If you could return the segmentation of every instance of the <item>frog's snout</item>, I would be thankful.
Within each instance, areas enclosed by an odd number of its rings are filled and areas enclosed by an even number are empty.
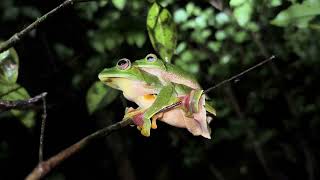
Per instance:
[[[102,82],[112,82],[112,79],[104,76],[103,74],[99,74],[98,77]]]

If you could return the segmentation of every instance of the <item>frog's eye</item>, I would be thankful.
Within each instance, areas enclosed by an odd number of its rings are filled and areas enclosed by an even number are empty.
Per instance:
[[[117,63],[117,67],[121,70],[124,70],[130,68],[131,66],[131,61],[130,60],[126,58],[124,58],[120,59]]]
[[[146,60],[149,62],[153,62],[157,60],[157,56],[154,54],[149,54],[146,56]]]

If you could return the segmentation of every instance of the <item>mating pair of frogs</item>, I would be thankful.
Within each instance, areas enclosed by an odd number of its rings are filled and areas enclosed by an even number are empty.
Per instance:
[[[205,101],[205,95],[203,91],[195,78],[175,65],[166,62],[158,58],[153,54],[149,54],[143,59],[137,60],[133,62],[126,58],[120,59],[115,67],[104,69],[99,75],[99,79],[107,85],[111,87],[122,91],[125,98],[136,103],[139,107],[135,109],[131,108],[127,108],[123,120],[127,120],[132,119],[135,124],[144,136],[150,136],[150,128],[157,129],[156,119],[176,127],[186,128],[194,135],[200,135],[210,139],[210,128],[208,125],[210,121],[206,114],[207,111],[214,115],[216,114],[215,109],[208,105]],[[162,113],[163,108],[169,107],[178,102],[182,104]]]

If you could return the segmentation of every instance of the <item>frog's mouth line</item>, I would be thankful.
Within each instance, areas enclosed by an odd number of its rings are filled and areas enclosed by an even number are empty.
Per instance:
[[[110,78],[106,79],[103,81],[106,83],[112,83],[112,79]]]
[[[119,86],[116,85],[116,84],[105,82],[106,84],[112,88],[116,89],[120,89]]]
[[[106,85],[112,87],[110,88],[119,89],[119,85],[118,87],[116,83],[113,83],[113,82],[112,78],[106,78],[101,81],[106,84]]]

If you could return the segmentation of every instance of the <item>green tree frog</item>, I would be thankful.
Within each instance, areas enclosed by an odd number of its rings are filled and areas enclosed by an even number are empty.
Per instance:
[[[150,74],[157,76],[162,83],[163,84],[173,83],[187,86],[193,90],[197,93],[202,95],[202,99],[205,99],[206,96],[201,94],[203,93],[203,91],[201,87],[195,78],[190,74],[184,71],[177,66],[157,58],[158,57],[154,54],[148,54],[144,59],[138,60],[134,62],[135,66],[142,70],[143,71],[147,72]],[[208,104],[204,103],[205,109],[209,112],[214,115],[216,115],[216,113],[215,109]],[[196,106],[196,103],[192,105]],[[192,108],[196,108],[198,107],[194,107]]]
[[[124,120],[131,119],[139,128],[143,136],[150,136],[150,128],[157,129],[156,120],[158,119],[169,124],[177,127],[186,128],[194,135],[201,135],[207,138],[210,138],[210,131],[206,117],[206,111],[204,107],[205,101],[204,96],[202,96],[202,90],[197,90],[201,88],[194,79],[190,75],[186,75],[185,79],[188,84],[178,83],[177,79],[178,75],[176,74],[170,82],[170,76],[165,79],[161,76],[142,70],[139,63],[131,63],[129,59],[124,58],[119,60],[115,67],[104,69],[99,75],[99,79],[107,85],[113,88],[123,91],[125,98],[136,103],[139,107],[137,109],[127,108]],[[163,113],[157,113],[162,109],[167,107],[179,101],[182,101],[182,106],[173,109]],[[138,62],[144,60],[150,61],[150,54],[143,59],[135,62]],[[195,91],[193,87],[199,88]],[[152,117],[152,124],[150,120]]]

